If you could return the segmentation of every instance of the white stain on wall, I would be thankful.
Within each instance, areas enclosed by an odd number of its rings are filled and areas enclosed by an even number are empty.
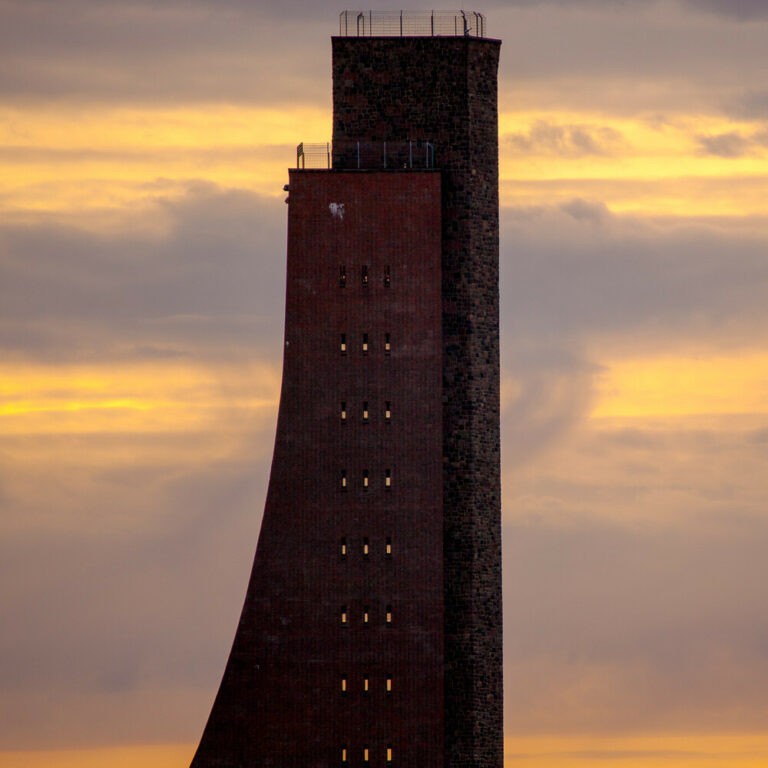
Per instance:
[[[329,209],[332,216],[339,219],[339,220],[343,220],[344,214],[344,203],[331,202],[329,205]]]

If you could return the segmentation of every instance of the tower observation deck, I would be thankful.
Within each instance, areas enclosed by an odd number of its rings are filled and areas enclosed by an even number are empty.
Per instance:
[[[406,768],[500,768],[503,764],[499,411],[497,71],[500,41],[484,37],[485,18],[469,12],[398,14],[342,12],[339,36],[333,38],[333,139],[308,163],[310,145],[303,145],[289,176],[287,289],[283,376],[276,439],[264,516],[245,602],[227,666],[191,768],[319,768],[397,765]]]

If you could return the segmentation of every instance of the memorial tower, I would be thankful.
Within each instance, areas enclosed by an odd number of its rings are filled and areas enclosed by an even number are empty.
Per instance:
[[[333,141],[327,145],[299,145],[296,168],[289,171],[288,250],[284,365],[275,447],[263,521],[245,602],[227,668],[191,768],[314,768],[398,765],[407,768],[500,768],[503,762],[499,415],[497,70],[500,41],[486,38],[484,16],[469,12],[346,12],[341,14],[339,36],[333,38]]]

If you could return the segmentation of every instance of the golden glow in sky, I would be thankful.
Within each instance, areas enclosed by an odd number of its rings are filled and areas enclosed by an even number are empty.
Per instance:
[[[12,673],[0,673],[0,768],[184,768],[190,761],[234,631],[255,541],[272,448],[281,372],[265,334],[278,322],[285,252],[284,188],[298,143],[331,140],[328,34],[335,33],[336,9],[326,8],[324,27],[305,9],[298,20],[278,3],[79,3],[76,18],[61,2],[10,0],[3,9],[0,138],[0,655]],[[765,637],[765,447],[768,442],[768,252],[767,5],[754,2],[581,3],[503,3],[491,15],[491,33],[503,38],[499,118],[502,251],[503,475],[505,543],[505,650],[507,730],[505,768],[762,768],[768,765],[765,708],[768,668],[757,638]],[[174,727],[157,723],[163,707]]]
[[[151,364],[118,364],[107,366],[0,366],[0,428],[5,435],[65,432],[73,434],[100,432],[168,432],[197,430],[218,422],[223,416],[241,414],[232,420],[233,425],[242,424],[242,418],[252,411],[276,413],[280,372],[271,366],[258,364],[209,368],[184,363],[155,361]]]
[[[731,733],[719,735],[692,734],[659,736],[571,737],[553,736],[505,738],[505,768],[532,766],[539,768],[585,768],[598,764],[607,768],[743,768],[763,768],[768,762],[768,734]],[[141,746],[52,751],[0,752],[0,768],[162,768],[181,768],[191,761],[197,744]]]
[[[672,358],[636,358],[606,363],[607,370],[599,375],[593,418],[608,417],[636,417],[738,414],[768,414],[768,354],[746,354],[736,357],[721,356],[702,359]]]

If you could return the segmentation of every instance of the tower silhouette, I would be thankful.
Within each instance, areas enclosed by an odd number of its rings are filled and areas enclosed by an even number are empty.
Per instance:
[[[481,14],[343,14],[339,37],[333,37],[333,142],[322,149],[325,168],[312,168],[311,146],[301,144],[296,169],[289,170],[288,249],[284,368],[275,447],[263,522],[245,602],[227,668],[191,768],[374,766],[500,768],[503,762],[499,423],[497,70],[500,41],[486,38]]]

